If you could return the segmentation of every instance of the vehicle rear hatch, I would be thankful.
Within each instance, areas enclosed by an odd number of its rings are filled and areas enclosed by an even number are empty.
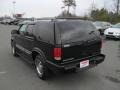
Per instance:
[[[99,36],[99,33],[95,28],[92,23],[88,21],[76,20],[68,20],[64,21],[61,21],[57,22],[56,27],[57,25],[57,29],[58,29],[60,34],[57,40],[56,39],[57,44],[61,44],[62,50],[62,60],[65,61],[73,60],[83,58],[90,56],[96,55],[100,53],[101,45],[101,40]]]

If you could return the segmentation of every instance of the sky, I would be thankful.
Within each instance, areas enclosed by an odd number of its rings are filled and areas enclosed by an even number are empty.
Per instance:
[[[23,13],[24,15],[24,17],[52,17],[56,16],[60,14],[62,10],[61,7],[63,6],[63,2],[62,1],[64,0],[0,0],[0,16],[6,15],[10,15],[11,17],[12,13],[16,12],[14,13]],[[80,16],[86,15],[88,13],[89,9],[91,6],[93,2],[94,1],[95,4],[97,8],[100,8],[105,7],[109,9],[111,9],[112,3],[111,4],[112,0],[81,0],[76,0],[77,7],[76,8],[76,14]],[[16,2],[14,7],[13,2],[14,1]]]

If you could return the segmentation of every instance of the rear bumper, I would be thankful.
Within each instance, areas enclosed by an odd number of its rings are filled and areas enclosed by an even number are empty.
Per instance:
[[[81,59],[77,61],[65,64],[59,65],[55,64],[51,62],[47,61],[47,65],[49,69],[50,68],[52,71],[59,72],[65,71],[70,69],[79,68],[80,70],[80,62],[85,60],[89,60],[89,65],[90,63],[89,67],[83,68],[84,69],[88,69],[99,64],[103,62],[105,58],[105,55],[101,54],[90,58],[86,58],[81,60]],[[82,69],[81,68],[81,70],[82,70]]]

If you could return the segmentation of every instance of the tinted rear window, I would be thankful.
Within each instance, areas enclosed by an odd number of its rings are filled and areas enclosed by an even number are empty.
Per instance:
[[[37,33],[39,38],[43,41],[49,43],[54,44],[54,24],[55,23],[51,22],[42,21],[36,24],[37,26],[38,33],[37,31]]]
[[[94,31],[94,34],[97,30],[96,29],[90,21],[84,21],[76,20],[78,21],[71,20],[67,20],[69,21],[61,21],[57,22],[57,26],[59,30],[60,30],[62,43],[65,43],[76,42],[83,38],[83,37],[87,37],[91,31]]]

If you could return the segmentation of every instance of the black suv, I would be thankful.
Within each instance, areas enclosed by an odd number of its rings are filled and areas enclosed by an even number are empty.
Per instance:
[[[27,61],[33,64],[35,64],[36,68],[37,75],[42,79],[46,79],[49,73],[49,71],[53,71],[58,72],[64,71],[72,69],[77,70],[85,70],[91,67],[91,66],[95,66],[104,61],[105,57],[103,54],[101,54],[102,41],[99,35],[99,34],[93,25],[90,21],[86,21],[77,19],[59,19],[55,18],[53,19],[42,19],[37,21],[27,22],[21,24],[19,29],[18,30],[14,30],[10,33],[12,34],[11,40],[12,52],[14,56],[20,56],[24,57]]]

